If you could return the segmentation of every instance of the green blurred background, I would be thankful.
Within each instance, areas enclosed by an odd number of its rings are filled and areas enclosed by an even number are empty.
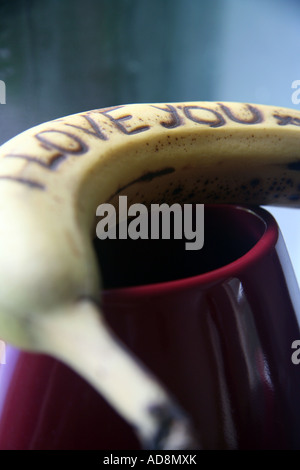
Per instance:
[[[292,102],[292,82],[300,79],[300,2],[295,0],[49,0],[0,0],[0,79],[6,84],[6,103],[0,104],[0,144],[22,131],[43,121],[90,109],[133,102],[157,102],[195,100],[212,100],[241,101],[280,105],[300,109],[300,105]],[[271,209],[280,225],[292,259],[298,279],[300,281],[300,210]]]

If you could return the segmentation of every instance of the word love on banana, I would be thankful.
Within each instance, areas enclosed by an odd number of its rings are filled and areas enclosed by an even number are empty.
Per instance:
[[[102,240],[107,239],[125,239],[130,238],[134,240],[139,238],[144,239],[170,239],[171,237],[175,239],[181,239],[184,237],[186,241],[185,246],[185,250],[198,250],[202,248],[204,244],[204,204],[185,204],[173,203],[170,207],[167,203],[157,204],[150,204],[150,214],[146,205],[139,203],[134,203],[128,207],[127,196],[119,196],[118,215],[114,205],[107,203],[101,204],[97,207],[96,216],[101,218],[96,227],[96,233],[98,238]]]

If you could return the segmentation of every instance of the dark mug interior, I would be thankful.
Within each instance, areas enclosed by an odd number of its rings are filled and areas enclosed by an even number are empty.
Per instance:
[[[248,211],[245,207],[236,213],[230,206],[212,205],[205,205],[204,212],[204,246],[198,250],[186,250],[186,244],[190,241],[184,234],[184,229],[182,229],[183,237],[179,239],[174,238],[174,226],[172,216],[170,227],[170,239],[140,239],[133,240],[129,238],[125,240],[107,238],[103,240],[95,239],[94,244],[103,280],[103,285],[105,289],[134,286],[177,280],[210,272],[235,261],[250,251],[266,231],[266,222],[250,209]],[[149,234],[151,227],[151,214],[149,211],[148,218]],[[196,224],[195,220],[196,214],[194,209],[193,214],[193,228]]]

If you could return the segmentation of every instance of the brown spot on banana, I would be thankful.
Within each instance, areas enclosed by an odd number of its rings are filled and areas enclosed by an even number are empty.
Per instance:
[[[154,172],[148,172],[137,178],[132,181],[129,182],[124,186],[118,189],[109,199],[109,201],[119,194],[127,190],[129,187],[138,183],[144,183],[149,182],[157,178],[174,172],[175,170],[174,168],[170,167],[169,168],[165,168]]]

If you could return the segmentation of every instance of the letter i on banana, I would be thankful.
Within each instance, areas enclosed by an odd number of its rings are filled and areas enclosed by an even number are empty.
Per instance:
[[[142,447],[150,449],[178,449],[201,448],[187,416],[170,397],[163,385],[126,350],[106,324],[100,309],[101,289],[101,269],[98,265],[92,243],[95,227],[95,214],[97,206],[102,203],[118,204],[118,195],[127,195],[128,203],[141,202],[148,204],[165,202],[232,203],[300,207],[300,113],[292,109],[245,103],[221,102],[186,102],[174,103],[132,104],[88,111],[41,124],[11,139],[0,148],[0,273],[0,336],[2,340],[27,350],[47,353],[62,360],[89,381],[136,431]],[[122,392],[126,376],[126,395]],[[81,354],[76,353],[80,342]],[[153,413],[154,408],[162,413]]]

